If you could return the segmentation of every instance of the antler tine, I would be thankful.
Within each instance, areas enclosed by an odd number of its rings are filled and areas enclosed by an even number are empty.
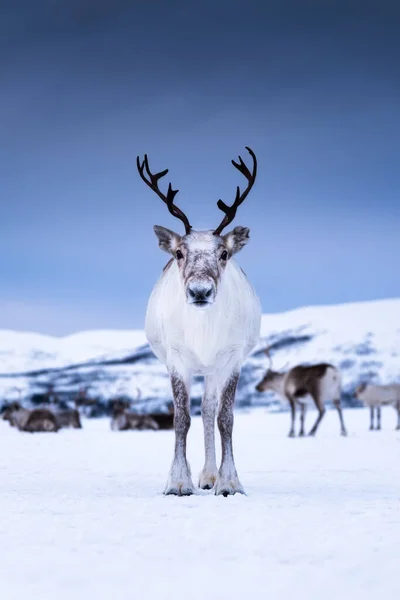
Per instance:
[[[181,209],[178,208],[174,203],[174,199],[179,190],[173,190],[170,182],[168,186],[167,194],[165,195],[159,188],[158,181],[168,173],[168,168],[160,172],[153,174],[150,170],[147,153],[144,155],[144,159],[141,163],[138,155],[137,158],[137,168],[140,176],[145,183],[166,203],[169,211],[173,216],[181,220],[184,224],[186,234],[190,233],[192,228],[188,219]]]
[[[272,358],[269,351],[269,347],[268,347],[264,349],[264,352],[268,358],[269,362],[269,364],[268,369],[271,370],[272,368]]]
[[[216,235],[220,235],[222,231],[228,224],[232,222],[236,215],[237,209],[247,196],[254,184],[257,172],[257,161],[255,153],[250,148],[246,146],[246,148],[253,160],[253,169],[252,173],[239,155],[239,163],[233,160],[231,161],[234,167],[240,171],[246,178],[248,180],[248,184],[245,190],[242,193],[239,186],[237,186],[236,195],[234,203],[230,206],[226,204],[220,199],[217,203],[218,208],[224,212],[225,216],[218,227],[213,233]]]

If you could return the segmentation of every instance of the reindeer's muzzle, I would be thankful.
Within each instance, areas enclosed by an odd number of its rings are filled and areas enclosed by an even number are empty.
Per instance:
[[[187,284],[186,291],[187,302],[197,308],[208,308],[214,302],[216,293],[214,281],[206,281],[192,281]]]

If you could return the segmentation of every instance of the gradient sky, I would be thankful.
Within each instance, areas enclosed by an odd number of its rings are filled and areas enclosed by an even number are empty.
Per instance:
[[[172,184],[181,190],[176,199],[196,229],[216,227],[222,215],[215,204],[220,197],[230,204],[242,177],[229,163],[248,145],[254,149],[259,159],[259,176],[254,189],[239,210],[235,223],[251,227],[251,242],[237,257],[260,295],[264,312],[274,312],[309,304],[324,304],[399,296],[400,218],[400,23],[398,3],[381,1],[235,0],[170,1],[75,0],[18,0],[0,5],[0,134],[0,327],[61,335],[83,329],[142,327],[148,295],[168,257],[158,247],[152,228],[157,223],[182,232],[181,222],[170,216],[162,202],[142,183],[135,169],[136,154],[148,153],[154,171],[169,167]]]

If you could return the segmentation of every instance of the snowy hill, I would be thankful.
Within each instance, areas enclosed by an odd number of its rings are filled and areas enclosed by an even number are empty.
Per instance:
[[[238,389],[237,400],[239,405],[264,404],[279,406],[276,398],[269,394],[256,394],[254,387],[263,374],[268,363],[262,349],[269,345],[275,369],[325,360],[342,369],[345,401],[352,402],[351,395],[355,385],[361,380],[370,379],[383,383],[395,380],[400,381],[400,299],[370,302],[303,308],[278,314],[267,314],[263,316],[260,342],[252,355],[244,365]],[[142,399],[146,406],[165,404],[170,397],[170,386],[165,367],[159,363],[147,345],[144,332],[139,330],[115,331],[90,331],[59,338],[30,333],[0,330],[0,398],[15,399],[20,392],[26,397],[35,393],[43,393],[51,383],[62,394],[72,397],[81,386],[89,387],[89,393],[104,402],[113,396],[124,394],[135,398],[140,390]],[[201,378],[194,381],[192,392],[195,406],[199,404],[202,392]]]

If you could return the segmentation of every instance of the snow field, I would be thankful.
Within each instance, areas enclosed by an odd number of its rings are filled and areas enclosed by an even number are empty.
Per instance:
[[[400,596],[399,557],[400,523],[400,433],[395,431],[395,411],[383,410],[383,431],[370,433],[367,409],[344,411],[349,438],[340,438],[338,418],[334,410],[327,413],[316,438],[288,439],[289,414],[270,414],[260,409],[235,414],[234,444],[237,469],[248,496],[216,497],[209,491],[187,498],[164,497],[162,493],[173,451],[173,432],[110,432],[108,420],[84,421],[84,430],[64,430],[57,434],[22,434],[0,421],[0,590],[6,600],[47,599],[67,600],[124,598],[151,600],[185,596],[193,599],[288,598],[315,600],[394,598]],[[195,482],[203,464],[202,418],[194,417],[189,435],[188,454]],[[311,426],[316,413],[309,411],[307,429]]]

